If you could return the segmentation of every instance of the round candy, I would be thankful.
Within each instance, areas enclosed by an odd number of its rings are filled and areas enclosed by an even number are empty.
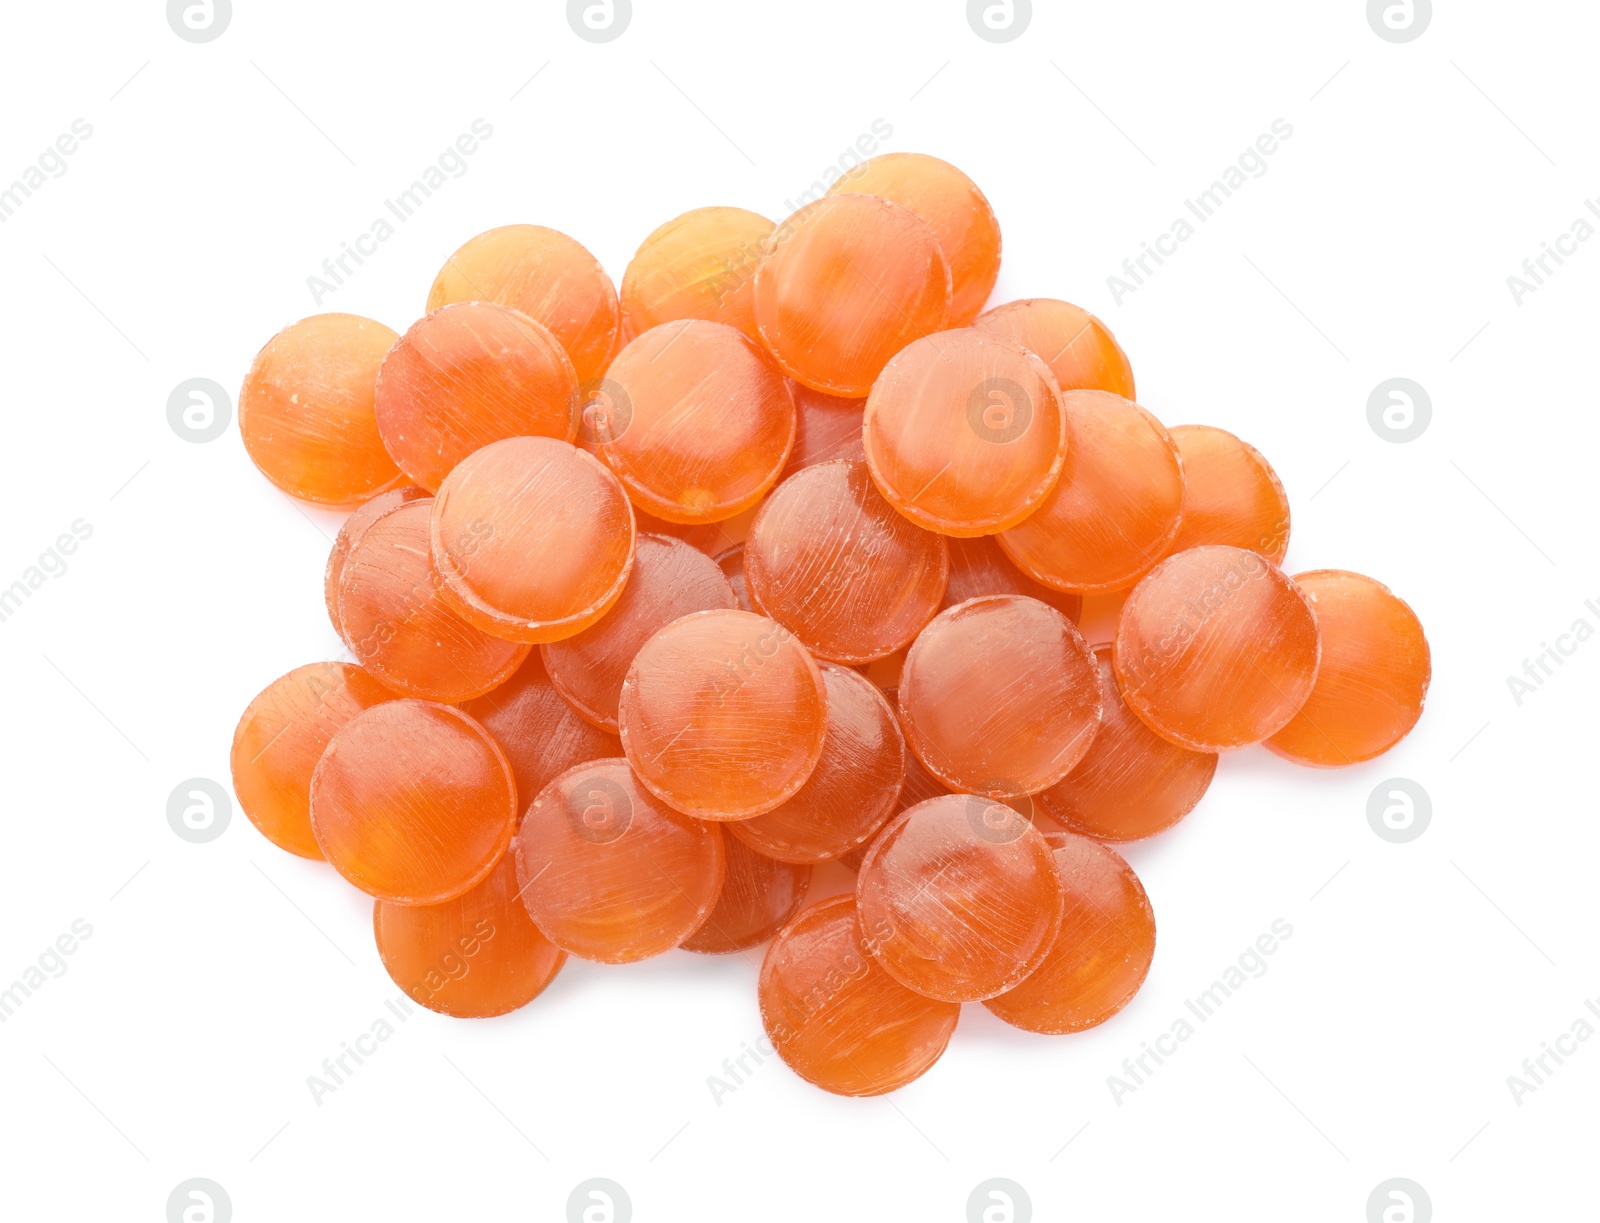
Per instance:
[[[499,1016],[521,1008],[541,993],[565,963],[566,955],[539,932],[519,898],[515,857],[507,852],[484,880],[457,898],[431,905],[400,905],[378,900],[374,907],[374,929],[379,954],[386,971],[407,995],[428,1009],[461,1019]]]
[[[1012,989],[1042,963],[1062,921],[1064,887],[1045,839],[1019,812],[993,799],[955,793],[931,799],[895,817],[868,852],[858,874],[857,901],[865,944],[892,977],[921,994],[952,1002],[982,1001]]]
[[[535,225],[511,225],[481,233],[457,250],[439,272],[428,295],[427,313],[456,302],[489,301],[515,309],[549,330],[568,353],[580,382],[600,377],[617,349],[620,312],[614,286],[601,265],[581,244],[558,231]]]
[[[866,843],[895,810],[905,774],[906,749],[895,713],[881,692],[857,670],[823,663],[822,671],[827,693],[827,722],[821,758],[809,779],[794,796],[772,811],[728,825],[729,834],[771,858],[793,863],[815,863],[837,858]]]
[[[403,471],[418,484],[435,491],[459,461],[493,441],[524,435],[558,438],[569,443],[577,438],[577,377],[570,359],[550,331],[521,313],[491,302],[465,302],[444,306],[412,326],[385,358],[377,381],[376,416],[385,447]]]
[[[959,1020],[960,1005],[925,997],[906,988],[883,970],[864,945],[854,898],[841,895],[812,906],[780,932],[767,951],[758,982],[763,1026],[779,1057],[802,1078],[832,1093],[849,1096],[876,1096],[895,1090],[923,1075],[942,1054]]]
[[[1128,359],[1102,321],[1075,305],[1052,299],[1027,299],[1001,305],[979,316],[973,325],[1010,338],[1037,354],[1052,368],[1062,392],[1078,389],[1102,390],[1130,400],[1135,398],[1134,378]]]
[[[1275,564],[1281,564],[1287,551],[1290,526],[1290,505],[1282,483],[1261,453],[1229,432],[1208,426],[1188,425],[1175,427],[1169,432],[1182,458],[1184,477],[1182,518],[1169,550],[1174,553],[1209,544],[1222,544],[1255,550]]]
[[[619,704],[620,733],[627,758],[644,786],[675,809],[709,820],[738,820],[771,810],[796,793],[812,773],[822,753],[827,704],[823,679],[817,664],[789,632],[770,619],[735,609],[693,613],[663,628],[640,649],[628,673]]]
[[[332,737],[312,777],[311,821],[318,845],[334,868],[358,889],[380,899],[402,904],[435,904],[461,895],[485,877],[508,849],[517,812],[515,786],[509,763],[490,735],[473,718],[450,706],[415,700],[397,700],[374,706],[356,717]]]
[[[844,191],[877,196],[901,205],[925,220],[933,230],[949,264],[952,280],[952,299],[949,326],[964,326],[980,313],[994,287],[1001,263],[1001,235],[999,225],[987,198],[967,175],[943,160],[921,153],[890,153],[875,157],[846,173],[830,188],[830,195]]]
[[[761,252],[774,227],[772,220],[736,207],[707,207],[689,211],[659,227],[645,239],[628,265],[621,283],[621,302],[624,318],[636,335],[668,321],[694,318],[727,324],[758,340],[754,311],[753,279]]]
[[[1389,750],[1410,732],[1422,714],[1431,676],[1431,653],[1421,623],[1411,608],[1383,585],[1368,577],[1347,571],[1321,570],[1297,575],[1294,580],[1313,605],[1320,634],[1321,662],[1311,695],[1293,719],[1267,741],[1267,747],[1281,756],[1309,765],[1336,766],[1368,760]]]
[[[1081,596],[1058,591],[1042,585],[1023,573],[1011,562],[993,537],[951,538],[947,539],[949,558],[949,577],[940,611],[945,610],[970,599],[988,595],[1017,594],[1037,599],[1055,608],[1075,624],[1081,621],[1083,602]]]
[[[632,499],[648,512],[671,521],[697,524],[725,520],[754,505],[779,478],[794,439],[795,413],[789,385],[752,340],[730,326],[698,320],[684,320],[655,327],[629,344],[610,366],[602,389],[606,398],[587,407],[599,456],[622,481]]]
[[[1317,677],[1320,653],[1317,616],[1307,595],[1279,569],[1253,551],[1217,545],[1190,549],[1161,562],[1132,592],[1122,610],[1117,627],[1113,660],[1125,703],[1142,721],[1171,742],[1199,751],[1219,752],[1266,740],[1285,727],[1305,705]]]
[[[517,836],[516,850],[523,902],[537,926],[552,942],[575,956],[606,963],[631,963],[678,947],[712,913],[723,884],[725,865],[723,836],[717,826],[673,812],[639,785],[624,759],[607,759],[580,764],[552,781],[530,805]]]
[[[737,607],[735,594],[714,560],[680,540],[664,536],[639,535],[633,568],[622,596],[598,622],[578,634],[540,647],[551,681],[576,711],[595,725],[613,733],[617,731],[617,704],[626,674],[640,648],[660,629],[690,612]]]
[[[310,824],[310,785],[313,771],[332,735],[365,709],[395,699],[395,695],[357,666],[332,661],[304,665],[277,679],[250,702],[235,730],[231,753],[233,790],[246,816],[273,843],[304,858],[322,859]]]
[[[1144,982],[1153,958],[1156,934],[1154,917],[1144,889],[1132,869],[1112,850],[1088,838],[1068,833],[1045,834],[1067,893],[1061,926],[1042,964],[1016,987],[983,1003],[990,1011],[1009,1024],[1032,1032],[1058,1034],[1082,1031],[1100,1025],[1127,1005]]]
[[[752,605],[786,626],[811,652],[831,661],[858,663],[884,657],[907,645],[936,613],[946,588],[948,561],[945,540],[896,513],[875,488],[864,462],[840,460],[803,469],[786,480],[762,505],[745,546],[744,565]]]
[[[249,457],[270,481],[294,498],[330,506],[352,505],[406,481],[382,444],[373,410],[378,369],[398,336],[391,329],[372,320],[348,314],[322,314],[305,319],[278,333],[257,355],[242,386],[238,406],[239,430]]]
[[[1058,611],[1032,598],[1011,595],[980,597],[939,614],[909,649],[897,695],[908,742],[929,772],[952,788],[1002,798],[1035,793],[1062,779],[1089,750],[1102,718],[1101,682],[1092,655],[1075,626]]]
[[[1061,474],[1068,443],[1067,429],[1054,376],[1040,358],[1009,340],[968,327],[914,341],[892,359],[874,385],[865,410],[864,448],[875,482],[894,508],[924,528],[955,536],[987,535],[1016,525],[1038,508]]]
[[[756,317],[762,339],[787,374],[811,388],[838,396],[864,398],[889,359],[912,341],[945,328],[950,310],[952,279],[934,230],[907,208],[870,195],[829,195],[808,205],[776,228],[755,278]]]
[[[1105,699],[1101,727],[1084,758],[1064,779],[1035,797],[1044,811],[1072,831],[1107,841],[1131,841],[1147,837],[1171,827],[1194,808],[1211,784],[1219,760],[1215,753],[1191,751],[1157,735],[1129,710],[1123,701],[1112,663],[1112,647],[1104,644],[1094,650]]]
[[[434,501],[422,498],[394,508],[371,523],[352,546],[339,576],[338,609],[343,638],[363,665],[385,685],[405,695],[450,703],[469,699],[496,688],[522,664],[530,648],[493,637],[459,617],[441,597],[429,556],[429,521]]]
[[[724,841],[726,868],[719,899],[704,923],[682,945],[685,950],[715,955],[748,949],[770,938],[798,912],[811,881],[812,866],[775,861],[728,837]]]
[[[739,608],[746,611],[754,610],[748,595],[744,564],[745,544],[739,543],[717,554],[714,559],[734,593]]]
[[[462,709],[485,726],[506,754],[516,779],[519,815],[554,777],[585,761],[621,756],[620,739],[595,727],[578,715],[560,694],[548,676],[538,651],[532,651],[517,672],[493,691],[463,703]]]
[[[1132,402],[1102,391],[1063,392],[1060,400],[1067,418],[1069,442],[1059,482],[1031,518],[998,536],[1002,547],[1018,566],[1045,585],[1082,594],[1112,592],[1132,585],[1168,552],[1179,525],[1184,493],[1183,471],[1175,443],[1154,416]]]
[[[585,451],[551,438],[517,437],[490,444],[459,464],[447,477],[431,507],[430,548],[442,595],[463,618],[487,632],[512,640],[539,643],[567,638],[597,622],[620,599],[633,562],[636,529],[628,499],[614,476]]]
[[[412,485],[376,495],[364,503],[349,516],[341,527],[325,568],[324,581],[324,599],[330,620],[336,632],[343,634],[338,608],[338,585],[349,550],[372,523],[391,510],[409,502],[430,496],[427,490]]]
[[[783,474],[785,478],[804,468],[838,459],[864,460],[863,425],[865,400],[837,397],[813,390],[801,383],[791,382],[797,412],[797,429],[795,441]]]

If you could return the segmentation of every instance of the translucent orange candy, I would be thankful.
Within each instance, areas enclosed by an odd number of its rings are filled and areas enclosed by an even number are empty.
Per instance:
[[[982,310],[997,280],[1001,259],[1001,233],[994,211],[978,186],[959,169],[937,158],[921,153],[890,153],[875,157],[846,173],[830,188],[830,195],[844,191],[875,196],[897,203],[923,219],[933,230],[950,268],[953,292],[948,326],[966,326]]]
[[[909,344],[889,362],[874,385],[865,410],[864,449],[875,483],[894,508],[924,528],[953,536],[987,535],[1015,526],[1037,509],[1061,476],[1069,437],[1054,376],[1036,355],[1004,338],[975,328],[944,332]]]
[[[1133,401],[1135,394],[1134,376],[1127,357],[1103,322],[1086,311],[1065,301],[1041,298],[1021,300],[1001,305],[976,318],[974,326],[1008,337],[1041,357],[1052,369],[1063,392],[1078,389],[1102,390]]]
[[[631,498],[648,512],[675,523],[708,523],[727,519],[754,505],[779,478],[793,442],[796,425],[793,399],[787,382],[753,341],[731,326],[698,320],[684,320],[655,327],[629,344],[613,362],[601,387],[586,407],[585,436],[595,439],[595,451],[626,487]]]
[[[492,691],[462,704],[461,709],[484,725],[507,756],[516,781],[519,816],[545,786],[562,773],[584,761],[621,756],[620,740],[582,719],[556,689],[545,670],[539,651],[532,651],[515,675]]]
[[[784,479],[803,468],[842,458],[864,460],[863,423],[865,400],[844,398],[822,393],[797,382],[791,385],[797,411],[797,432],[784,474]]]
[[[890,975],[919,994],[952,1002],[982,1001],[1012,989],[1044,961],[1062,920],[1064,886],[1044,837],[1015,809],[988,798],[960,793],[931,799],[897,816],[869,849],[858,875],[857,902],[865,944]]]
[[[771,937],[798,912],[811,882],[812,866],[775,861],[733,839],[724,838],[726,869],[717,904],[705,921],[681,946],[686,950],[711,954],[731,953],[753,947]]]
[[[274,681],[249,704],[235,730],[231,752],[232,786],[241,808],[263,835],[279,847],[306,858],[322,859],[310,823],[310,784],[314,769],[332,735],[363,711],[396,697],[359,667],[335,662],[323,662],[301,666]]]
[[[832,1093],[849,1096],[877,1096],[897,1089],[923,1075],[943,1053],[959,1021],[960,1005],[926,997],[905,987],[886,972],[864,945],[854,897],[838,896],[810,907],[780,932],[767,951],[758,987],[762,1024],[779,1057],[802,1078]]]
[[[1125,703],[1142,721],[1168,740],[1197,751],[1219,752],[1259,742],[1282,730],[1305,705],[1317,676],[1320,654],[1317,618],[1310,600],[1282,571],[1253,551],[1218,545],[1191,549],[1163,561],[1131,592],[1118,621],[1113,660]]]
[[[876,489],[864,462],[840,460],[807,468],[786,479],[761,506],[745,545],[744,564],[750,598],[754,607],[782,624],[819,658],[857,664],[884,657],[907,645],[935,614],[945,591],[949,561],[944,540],[897,513]]]
[[[734,592],[714,560],[680,540],[663,536],[639,535],[637,539],[634,563],[622,596],[600,620],[580,633],[540,647],[547,672],[560,693],[578,713],[603,730],[617,732],[617,704],[627,672],[640,648],[662,627],[691,612],[737,606]]]
[[[405,481],[383,445],[376,423],[374,404],[378,369],[398,336],[391,329],[372,320],[348,314],[322,314],[305,319],[278,333],[256,356],[239,395],[238,418],[241,437],[252,462],[283,492],[309,502],[335,507],[353,505]]]
[[[444,481],[431,507],[430,549],[442,596],[461,617],[488,633],[516,641],[542,643],[569,637],[597,622],[620,598],[633,563],[636,530],[629,502],[618,480],[589,454],[560,440],[519,436],[490,444],[460,463]]]
[[[409,502],[431,496],[427,490],[412,485],[376,495],[361,505],[346,519],[339,532],[325,568],[324,581],[324,598],[330,621],[336,632],[343,636],[338,607],[338,586],[345,562],[351,548],[371,523],[391,510]]]
[[[573,443],[577,435],[577,377],[570,359],[550,331],[519,312],[491,302],[464,302],[443,307],[412,326],[385,358],[377,381],[376,416],[383,442],[393,459],[413,481],[434,492],[459,461],[491,442],[523,435],[550,437]]]
[[[519,898],[515,858],[509,851],[482,881],[458,897],[434,905],[402,905],[380,900],[374,904],[374,931],[380,957],[389,976],[415,1001],[438,1013],[461,1018],[485,1018],[509,1013],[529,1003],[543,991],[565,962],[567,956],[539,932]]]
[[[717,554],[714,559],[734,593],[738,607],[745,611],[753,611],[753,607],[749,598],[744,568],[744,555],[745,545],[741,542]]]
[[[439,271],[430,291],[426,307],[429,314],[450,303],[477,301],[495,302],[521,312],[550,331],[569,355],[580,383],[600,377],[618,348],[620,311],[614,286],[601,265],[580,243],[553,229],[531,225],[510,225],[482,233],[459,248]]]
[[[605,963],[632,963],[678,946],[706,920],[716,904],[723,885],[725,866],[723,835],[717,826],[676,813],[642,788],[623,759],[582,763],[555,779],[531,802],[517,836],[516,851],[522,898],[536,925],[551,941],[573,955]]]
[[[359,889],[375,897],[401,904],[436,904],[461,895],[484,878],[508,849],[517,812],[515,786],[509,763],[490,735],[473,718],[450,706],[415,700],[396,700],[373,706],[350,721],[332,737],[313,775],[310,794],[311,822],[319,848],[338,872]]]
[[[1285,758],[1309,765],[1336,766],[1368,760],[1389,750],[1409,733],[1421,717],[1431,678],[1431,653],[1422,626],[1412,609],[1383,585],[1368,577],[1347,571],[1321,570],[1297,575],[1294,580],[1315,609],[1321,644],[1321,663],[1311,695],[1294,718],[1265,745]]]
[[[634,512],[637,533],[670,536],[681,540],[712,557],[725,550],[733,540],[721,523],[686,524],[667,521],[652,515],[635,505]]]
[[[792,634],[773,621],[741,610],[695,612],[666,626],[640,649],[627,675],[619,705],[620,732],[626,756],[644,787],[675,809],[708,820],[737,820],[767,812],[795,794],[813,772],[822,753],[827,704],[820,668]]]
[[[1028,597],[1008,595],[978,598],[939,614],[917,639],[907,655],[898,690],[901,717],[909,745],[932,774],[953,789],[1005,798],[1036,793],[1063,778],[1089,750],[1101,722],[1101,683],[1094,659],[1074,625],[1057,610]]]
[[[1100,1025],[1127,1005],[1145,980],[1153,959],[1156,933],[1154,918],[1145,890],[1131,868],[1115,852],[1086,837],[1064,832],[1044,834],[1066,892],[1061,925],[1041,965],[1020,984],[983,1004],[1008,1024],[1033,1032],[1057,1034],[1081,1031]]]
[[[1002,547],[1018,566],[1045,585],[1082,594],[1103,593],[1130,587],[1168,551],[1179,525],[1184,493],[1183,471],[1175,443],[1156,418],[1135,403],[1102,391],[1070,391],[1060,397],[1068,424],[1068,446],[1059,482],[1029,519],[998,536]]]
[[[866,843],[895,810],[905,774],[906,751],[896,715],[882,693],[858,671],[830,664],[821,665],[827,693],[827,721],[822,754],[814,771],[798,792],[779,807],[751,819],[730,823],[726,828],[732,836],[771,858],[793,863],[815,863],[837,858]]]
[[[450,703],[469,699],[496,688],[522,664],[530,648],[491,636],[460,618],[440,596],[429,555],[429,525],[433,499],[418,499],[392,509],[371,523],[350,548],[338,578],[338,613],[342,636],[360,662],[386,686],[404,695]]]
[[[1169,432],[1183,461],[1184,479],[1182,518],[1169,550],[1175,553],[1206,544],[1220,544],[1251,549],[1275,564],[1281,564],[1289,546],[1290,508],[1287,495],[1275,472],[1258,450],[1226,431],[1209,426],[1187,425],[1175,427]]]
[[[777,226],[755,278],[756,319],[763,341],[786,373],[813,389],[838,396],[864,398],[888,361],[910,342],[946,327],[951,305],[951,274],[933,229],[908,209],[872,195],[840,194],[817,199]]]
[[[1014,594],[1035,598],[1055,608],[1076,625],[1082,617],[1083,600],[1080,596],[1052,589],[1034,581],[1013,564],[993,537],[954,538],[947,538],[949,558],[949,577],[940,611],[974,598],[989,595]]]
[[[660,324],[681,319],[702,319],[734,326],[754,340],[759,340],[754,313],[753,277],[763,248],[774,227],[772,220],[736,207],[706,207],[687,212],[657,228],[644,240],[625,271],[621,285],[621,304],[625,321],[637,336]]]
[[[1103,840],[1121,842],[1142,839],[1169,828],[1194,809],[1211,784],[1219,760],[1215,753],[1191,751],[1159,736],[1130,711],[1123,700],[1112,662],[1112,647],[1104,644],[1094,650],[1105,699],[1101,726],[1086,755],[1064,779],[1035,797],[1043,811],[1072,831]]]

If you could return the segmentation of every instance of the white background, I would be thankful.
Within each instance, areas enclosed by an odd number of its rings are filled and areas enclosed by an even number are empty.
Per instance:
[[[1362,1220],[1378,1183],[1403,1176],[1425,1187],[1437,1220],[1592,1219],[1599,1039],[1517,1105],[1505,1080],[1597,998],[1594,641],[1518,706],[1506,679],[1600,598],[1594,539],[1596,241],[1518,306],[1505,279],[1571,224],[1600,183],[1593,124],[1593,4],[1449,2],[1410,45],[1381,41],[1358,0],[1044,4],[1014,43],[980,41],[953,0],[636,0],[631,28],[607,46],[580,41],[555,0],[237,0],[230,29],[207,46],[179,40],[156,0],[5,6],[0,182],[9,182],[81,117],[94,134],[0,229],[0,320],[5,372],[2,586],[81,517],[94,534],[0,629],[7,793],[0,875],[0,985],[19,976],[80,917],[94,933],[0,1028],[0,1191],[8,1218],[163,1220],[171,1188],[193,1176],[224,1185],[238,1220],[560,1220],[579,1180],[613,1178],[647,1219],[964,1219],[972,1187],[998,1175],[1024,1186],[1037,1219]],[[236,389],[255,350],[279,328],[318,309],[305,281],[479,117],[495,130],[469,164],[320,308],[362,313],[404,330],[446,254],[483,228],[528,220],[573,233],[619,277],[642,236],[689,207],[732,203],[776,217],[879,118],[894,129],[883,150],[926,150],[959,164],[985,188],[1004,226],[1006,262],[996,298],[1059,295],[1102,314],[1132,356],[1143,402],[1168,423],[1212,422],[1255,442],[1283,476],[1295,509],[1288,568],[1351,567],[1390,583],[1427,624],[1436,674],[1422,725],[1387,759],[1339,772],[1306,772],[1254,749],[1226,759],[1203,806],[1172,833],[1127,852],[1153,898],[1161,939],[1146,989],[1103,1029],[1062,1039],[1023,1035],[970,1006],[943,1061],[888,1100],[838,1100],[771,1061],[717,1104],[706,1079],[759,1035],[755,956],[678,954],[623,969],[572,962],[534,1006],[505,1020],[463,1023],[420,1012],[320,1107],[305,1082],[397,994],[373,952],[369,904],[324,867],[277,852],[241,816],[212,844],[186,844],[167,826],[166,797],[187,777],[227,779],[230,733],[250,697],[292,666],[341,654],[321,604],[321,571],[338,518],[289,503],[249,465],[234,427],[208,445],[182,441],[165,419],[169,391],[196,376]],[[1295,135],[1146,285],[1117,306],[1105,280],[1281,117]],[[1279,917],[1295,928],[1269,965],[1120,1106],[1105,1083]],[[1412,844],[1387,844],[1367,825],[1367,795],[1398,775],[1432,796],[1433,824]],[[1429,390],[1434,419],[1414,443],[1382,441],[1365,418],[1371,389],[1397,375]]]

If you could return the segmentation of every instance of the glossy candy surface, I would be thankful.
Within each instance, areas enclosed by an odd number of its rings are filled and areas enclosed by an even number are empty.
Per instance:
[[[520,437],[495,442],[464,460],[447,478],[433,504],[430,525],[430,551],[443,595],[461,616],[485,631],[511,640],[540,643],[569,637],[597,622],[620,598],[633,563],[635,535],[630,503],[614,476],[586,452],[557,439]]]
[[[955,536],[987,535],[1015,526],[1038,508],[1061,474],[1069,438],[1054,376],[1040,358],[1007,339],[975,328],[964,328],[917,340],[894,356],[875,383],[865,409],[864,448],[876,485],[897,510],[924,528]]]
[[[391,510],[409,502],[431,496],[427,490],[413,485],[377,494],[350,514],[342,525],[329,556],[324,575],[324,599],[329,618],[336,632],[343,634],[338,608],[338,585],[349,550],[372,523]]]
[[[981,1001],[1012,989],[1044,960],[1062,920],[1064,886],[1044,837],[1011,807],[984,797],[962,794],[933,798],[897,816],[869,849],[858,875],[857,898],[864,940],[880,964],[902,984],[927,996],[954,1002]]]
[[[942,1054],[959,1021],[959,1005],[922,996],[899,983],[882,968],[864,946],[854,898],[842,895],[812,906],[781,931],[770,946],[762,966],[758,988],[763,1027],[779,1056],[802,1078],[830,1092],[850,1096],[872,1096],[894,1091],[924,1074]]]
[[[640,648],[662,627],[694,611],[736,608],[736,596],[714,560],[680,540],[664,536],[638,535],[634,563],[622,596],[600,620],[580,633],[541,647],[546,669],[553,683],[572,707],[597,727],[617,733],[617,706],[626,674]]]
[[[921,153],[892,153],[880,155],[846,172],[830,189],[830,194],[846,192],[877,196],[905,207],[930,225],[950,266],[953,295],[948,326],[965,326],[983,309],[998,276],[1001,259],[1001,235],[998,221],[985,195],[967,175],[943,160]]]
[[[1275,472],[1258,450],[1226,431],[1209,426],[1183,425],[1169,431],[1183,461],[1184,487],[1182,519],[1169,551],[1175,553],[1206,544],[1221,544],[1255,550],[1275,564],[1281,564],[1287,551],[1290,527],[1290,508],[1287,495]]]
[[[815,390],[844,397],[865,397],[889,359],[910,342],[946,327],[952,298],[950,271],[933,230],[913,213],[899,205],[868,195],[838,194],[814,201],[777,226],[755,278],[756,318],[763,341],[786,373]]]
[[[722,888],[725,866],[722,830],[674,811],[639,786],[625,760],[613,759],[582,763],[551,782],[529,806],[517,836],[516,851],[523,901],[538,928],[555,944],[582,958],[608,963],[634,962],[679,946],[711,914]]]
[[[514,855],[508,852],[482,881],[459,897],[433,905],[400,905],[378,900],[374,907],[374,933],[383,967],[408,996],[433,1011],[460,1018],[479,1018],[503,1015],[524,1006],[544,990],[566,961],[566,955],[539,932],[519,898]]]
[[[788,862],[814,863],[837,858],[866,843],[895,810],[905,771],[906,750],[894,710],[879,690],[857,670],[826,663],[821,668],[827,692],[827,721],[822,753],[817,766],[799,792],[774,810],[727,826],[729,834],[768,856]]]
[[[1211,784],[1218,762],[1217,754],[1180,747],[1152,731],[1124,703],[1112,662],[1112,646],[1098,646],[1094,652],[1104,695],[1102,724],[1085,757],[1059,782],[1035,797],[1042,810],[1072,831],[1103,840],[1120,842],[1142,839],[1169,828],[1194,808]]]
[[[1310,600],[1283,572],[1250,550],[1209,545],[1177,554],[1157,566],[1128,597],[1118,623],[1113,660],[1126,705],[1145,723],[1171,742],[1200,751],[1223,751],[1259,742],[1281,731],[1305,705],[1317,676],[1320,652],[1317,619]]]
[[[516,814],[515,784],[508,761],[490,735],[469,716],[449,706],[417,700],[396,700],[372,707],[347,723],[330,741],[314,773],[311,788],[311,823],[320,849],[335,869],[357,888],[377,898],[403,904],[435,904],[460,895],[486,877],[509,845]]]
[[[439,271],[428,296],[427,313],[457,302],[489,301],[515,309],[551,331],[569,356],[581,383],[601,376],[618,347],[620,311],[614,286],[601,265],[579,242],[555,230],[536,225],[510,225],[487,231],[460,247]]]
[[[1421,624],[1412,609],[1382,584],[1364,575],[1338,570],[1322,570],[1296,575],[1294,581],[1312,602],[1320,631],[1321,663],[1311,695],[1295,717],[1266,743],[1272,751],[1301,763],[1332,767],[1368,760],[1389,750],[1408,734],[1421,717],[1431,677],[1431,652]]]
[[[993,537],[951,538],[946,539],[949,557],[949,576],[944,597],[939,610],[945,610],[970,599],[988,595],[1017,594],[1037,599],[1055,608],[1075,624],[1079,623],[1083,608],[1083,597],[1052,589],[1036,582],[1013,564]]]
[[[519,312],[491,302],[464,302],[443,307],[413,325],[386,355],[377,380],[376,417],[380,434],[392,458],[413,482],[434,492],[460,461],[489,443],[516,436],[543,436],[573,442],[577,434],[577,377],[570,359],[550,331]]]
[[[803,468],[838,459],[864,459],[863,427],[865,400],[838,397],[814,390],[794,381],[791,385],[797,411],[796,438],[783,474],[784,479]]]
[[[281,331],[260,351],[249,370],[239,396],[238,425],[247,453],[263,474],[284,492],[308,502],[337,507],[355,504],[405,482],[379,436],[374,407],[378,369],[398,335],[384,325],[362,317],[335,313],[312,316]]]
[[[898,700],[908,743],[931,774],[954,789],[1005,797],[1036,793],[1062,779],[1089,749],[1101,722],[1101,684],[1092,654],[1071,622],[1050,606],[1022,596],[986,596],[942,612],[914,642],[900,677]]]
[[[741,820],[772,809],[796,793],[814,770],[822,751],[827,704],[824,684],[818,665],[788,631],[766,617],[733,610],[701,612],[679,619],[657,633],[637,654],[625,680],[618,712],[624,752],[644,786],[675,809],[709,820]]]
[[[864,462],[840,460],[808,468],[788,478],[762,505],[745,546],[744,565],[752,605],[785,626],[817,657],[856,664],[884,657],[907,645],[935,614],[946,588],[948,561],[944,539],[917,526],[893,510],[876,489]]]
[[[753,608],[749,598],[744,567],[745,544],[739,543],[717,554],[714,559],[734,593],[738,608],[751,612]]]
[[[359,667],[333,661],[304,665],[275,680],[249,703],[234,732],[231,754],[232,784],[241,808],[260,831],[276,845],[304,858],[322,859],[310,824],[310,784],[314,769],[331,737],[362,711],[396,697]]]
[[[1153,959],[1156,933],[1153,913],[1141,882],[1118,854],[1088,838],[1068,833],[1045,834],[1066,893],[1061,925],[1044,960],[1030,976],[1008,992],[985,1001],[984,1006],[1009,1024],[1034,1032],[1058,1034],[1081,1031],[1099,1025],[1123,1008],[1143,984]]]
[[[343,636],[358,660],[381,682],[403,695],[447,702],[462,701],[494,689],[522,665],[529,647],[492,637],[460,618],[440,596],[429,556],[429,524],[433,499],[418,499],[389,511],[370,524],[351,548],[339,576],[338,607]]]
[[[796,429],[794,405],[788,382],[755,343],[731,326],[699,320],[685,320],[659,325],[630,343],[612,363],[596,399],[586,409],[597,455],[616,473],[640,508],[669,521],[696,524],[725,520],[754,505],[781,476]]]
[[[618,737],[592,726],[575,712],[550,681],[539,652],[534,650],[513,676],[490,692],[463,703],[462,709],[487,728],[510,762],[517,785],[519,821],[527,806],[553,779],[579,763],[622,755]]]
[[[1076,389],[1102,390],[1131,400],[1135,398],[1134,378],[1129,360],[1103,322],[1079,307],[1061,300],[1036,298],[1006,303],[977,317],[974,326],[1008,337],[1037,354],[1051,367],[1063,392]]]
[[[747,210],[731,207],[708,207],[691,210],[659,227],[646,238],[627,267],[621,283],[621,302],[624,318],[636,336],[662,323],[689,318],[702,319],[734,326],[754,340],[759,340],[754,314],[754,276],[761,252],[773,229],[773,221]]]
[[[1184,489],[1181,462],[1170,435],[1151,414],[1130,401],[1099,391],[1072,391],[1060,396],[1068,425],[1069,442],[1059,481],[1031,518],[997,537],[1010,559],[1045,585],[1082,594],[1111,592],[1130,586],[1168,552],[1179,525]]]
[[[682,945],[685,950],[711,954],[731,953],[753,947],[771,937],[798,912],[810,884],[812,867],[778,861],[759,853],[729,836],[723,840],[726,868],[717,904],[705,921]]]

